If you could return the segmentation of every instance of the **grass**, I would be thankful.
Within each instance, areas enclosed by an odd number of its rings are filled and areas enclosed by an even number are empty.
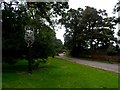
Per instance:
[[[3,68],[2,83],[2,87],[5,88],[117,88],[118,86],[118,74],[112,72],[99,69],[98,69],[91,67],[83,65],[82,65],[72,62],[67,61],[62,59],[56,58],[49,58],[46,64],[41,64],[38,70],[33,71],[32,75],[29,75],[27,72],[27,62],[24,60],[19,61],[16,65],[12,66],[5,64],[3,64]]]

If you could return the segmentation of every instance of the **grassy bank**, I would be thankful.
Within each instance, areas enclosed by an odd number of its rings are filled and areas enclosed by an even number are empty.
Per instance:
[[[100,69],[93,68],[88,66],[82,65],[72,62],[67,61],[62,59],[54,58],[49,58],[46,64],[41,64],[38,70],[33,71],[33,73],[32,75],[28,75],[27,70],[27,62],[23,60],[23,61],[18,62],[16,65],[12,66],[5,64],[3,65],[3,69],[2,84],[3,88],[117,88],[118,86],[118,75],[115,73],[109,71],[105,71]]]

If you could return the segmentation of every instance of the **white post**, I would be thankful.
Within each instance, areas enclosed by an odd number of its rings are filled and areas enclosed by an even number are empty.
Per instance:
[[[31,51],[32,44],[34,43],[34,29],[29,26],[27,27],[25,27],[25,40],[27,44],[27,46],[29,50],[29,54],[28,67],[28,71],[30,75],[32,72],[32,59],[31,54],[32,56]]]

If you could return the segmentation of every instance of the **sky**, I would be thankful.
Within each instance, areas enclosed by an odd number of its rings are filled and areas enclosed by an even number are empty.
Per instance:
[[[105,9],[108,14],[108,16],[114,16],[118,17],[118,16],[117,12],[116,14],[113,14],[113,9],[116,4],[118,1],[119,0],[69,0],[68,5],[69,3],[69,8],[71,8],[75,9],[79,8],[79,7],[84,9],[86,5],[87,6],[90,6],[96,8],[97,10],[101,9]],[[64,41],[64,37],[63,36],[65,32],[65,28],[61,28],[63,29],[58,29],[60,30],[56,31],[56,36],[57,38],[62,40],[63,43]],[[118,30],[118,26],[116,26],[115,35],[116,36],[117,36],[116,33]]]

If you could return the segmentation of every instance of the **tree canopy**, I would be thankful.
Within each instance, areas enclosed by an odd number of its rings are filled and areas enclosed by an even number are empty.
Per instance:
[[[115,25],[120,21],[114,17],[108,17],[106,10],[98,10],[92,7],[88,6],[85,7],[85,9],[80,8],[76,9],[68,9],[69,7],[68,2],[56,2],[58,1],[50,2],[27,2],[23,1],[23,3],[19,2],[11,1],[9,2],[2,2],[2,30],[3,28],[2,35],[2,41],[3,58],[3,62],[11,63],[12,64],[17,62],[18,58],[24,58],[28,60],[29,60],[28,56],[29,57],[27,45],[25,41],[25,27],[29,27],[29,26],[33,28],[34,32],[35,39],[33,44],[31,48],[32,52],[31,56],[32,60],[40,58],[44,61],[45,60],[50,56],[53,56],[62,51],[63,47],[62,41],[56,38],[55,29],[55,25],[59,24],[63,25],[66,29],[64,36],[65,41],[64,45],[67,49],[71,51],[71,55],[75,56],[81,54],[86,54],[94,52],[98,50],[108,50],[109,52],[114,51],[113,44],[117,43],[117,39],[114,37],[114,33]],[[117,7],[115,10],[119,11],[119,6],[115,6]],[[120,36],[119,31],[118,32],[118,36]]]
[[[116,39],[113,34],[114,34],[115,25],[117,25],[113,22],[115,18],[116,17],[108,17],[106,11],[107,10],[98,10],[98,12],[95,8],[87,6],[86,7],[85,9],[79,8],[77,10],[73,9],[68,10],[67,13],[62,16],[62,19],[59,20],[61,24],[65,26],[66,30],[65,37],[65,44],[68,48],[68,49],[72,50],[71,52],[72,54],[77,55],[79,53],[84,53],[90,51],[88,50],[92,51],[101,48],[105,49],[106,47],[107,49],[111,42],[116,42]]]
[[[120,11],[120,1],[118,1],[115,6],[113,10],[114,10],[114,13],[118,12],[119,13]],[[120,16],[118,13],[118,18],[116,18],[115,22],[119,24],[120,24]],[[120,29],[118,28],[119,29],[117,33],[118,37],[120,37]],[[120,44],[120,40],[118,40],[118,44]]]
[[[2,34],[3,38],[2,37],[3,45],[3,62],[11,63],[15,63],[17,60],[17,58],[27,58],[28,56],[28,49],[24,39],[25,32],[25,28],[26,26],[30,26],[34,28],[35,36],[35,41],[32,48],[33,52],[32,53],[32,58],[40,58],[45,59],[54,54],[55,54],[56,49],[55,46],[56,39],[54,27],[54,22],[51,18],[56,17],[62,15],[66,8],[67,10],[68,6],[68,3],[66,2],[25,2],[23,3],[11,1],[12,2],[2,2],[3,7],[2,12],[2,20],[3,30]]]

